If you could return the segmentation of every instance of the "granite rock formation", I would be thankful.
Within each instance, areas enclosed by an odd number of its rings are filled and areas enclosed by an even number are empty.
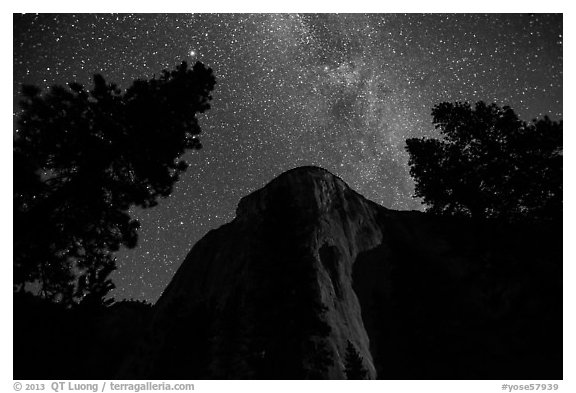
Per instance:
[[[389,210],[362,197],[329,171],[315,167],[303,167],[290,170],[240,201],[235,220],[210,232],[193,247],[152,311],[153,315],[139,348],[125,360],[117,378],[173,379],[345,379],[347,342],[357,351],[369,379],[562,379],[562,225],[518,225],[429,216],[421,212]]]

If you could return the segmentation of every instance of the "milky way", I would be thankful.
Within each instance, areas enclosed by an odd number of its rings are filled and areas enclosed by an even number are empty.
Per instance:
[[[234,218],[237,200],[289,169],[301,165],[319,165],[333,172],[366,197],[392,209],[422,209],[419,201],[412,198],[413,186],[408,171],[405,138],[436,135],[429,115],[434,104],[445,101],[486,101],[510,106],[525,120],[548,115],[554,120],[562,119],[562,15],[467,15],[323,14],[319,15],[225,14],[149,14],[123,15],[86,14],[80,15],[14,15],[14,78],[15,104],[22,82],[43,87],[75,81],[89,85],[95,72],[125,88],[136,78],[150,78],[184,60],[191,62],[200,61],[213,69],[217,80],[212,109],[201,116],[203,150],[186,154],[191,167],[177,184],[172,195],[153,209],[132,211],[142,224],[138,248],[117,253],[119,270],[115,273],[115,297],[156,300],[193,244],[207,232]]]

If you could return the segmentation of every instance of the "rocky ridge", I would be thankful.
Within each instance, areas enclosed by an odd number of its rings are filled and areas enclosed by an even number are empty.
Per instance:
[[[562,251],[561,228],[523,227],[458,219],[431,217],[423,213],[393,211],[373,203],[349,188],[341,179],[319,167],[301,167],[286,172],[240,201],[235,220],[210,232],[193,247],[153,309],[153,317],[137,352],[128,357],[120,372],[119,378],[238,379],[346,379],[346,349],[349,341],[357,351],[369,378],[408,379],[490,379],[561,378],[562,326]]]

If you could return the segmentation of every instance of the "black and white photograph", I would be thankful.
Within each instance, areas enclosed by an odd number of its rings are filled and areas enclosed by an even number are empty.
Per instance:
[[[74,381],[113,381],[127,390],[121,381],[298,380],[495,381],[491,391],[540,390],[563,391],[565,342],[563,175],[563,13],[493,12],[392,13],[356,12],[13,13],[12,230],[13,381],[71,381],[62,392],[83,390]],[[538,382],[538,389],[519,388],[523,380]],[[200,383],[182,390],[203,390]]]

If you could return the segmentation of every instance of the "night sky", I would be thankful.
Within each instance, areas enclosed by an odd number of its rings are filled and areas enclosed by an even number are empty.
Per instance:
[[[213,69],[217,80],[212,108],[200,117],[203,149],[185,156],[192,166],[176,185],[173,194],[152,209],[132,211],[141,224],[138,248],[118,252],[118,270],[113,277],[117,287],[113,294],[117,299],[130,298],[156,301],[193,244],[208,231],[232,220],[240,198],[259,188],[284,171],[300,165],[319,165],[333,172],[366,197],[392,209],[422,209],[419,201],[411,197],[413,189],[404,148],[405,138],[435,135],[430,116],[432,106],[442,101],[485,101],[510,106],[526,121],[546,114],[554,120],[562,120],[562,15],[370,14],[302,14],[155,14],[113,15],[109,14],[55,15],[14,15],[14,84],[15,104],[22,82],[44,87],[76,81],[90,86],[93,73],[99,73],[126,89],[135,78],[149,78],[184,61],[200,61]]]

